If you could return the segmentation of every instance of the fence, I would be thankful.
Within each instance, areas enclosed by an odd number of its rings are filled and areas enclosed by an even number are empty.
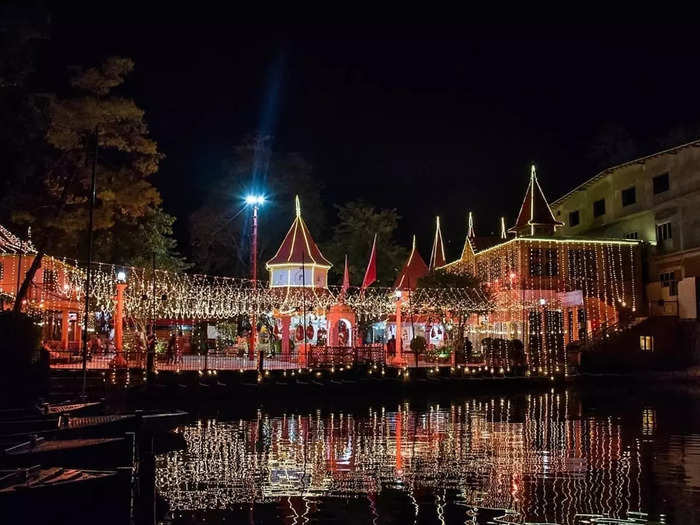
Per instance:
[[[266,370],[283,370],[301,368],[327,368],[360,365],[387,365],[387,356],[384,345],[375,344],[352,347],[310,346],[305,359],[293,350],[287,355],[262,355],[262,367]],[[256,355],[252,358],[246,352],[210,352],[206,354],[174,354],[157,353],[154,366],[159,370],[184,371],[225,370],[256,370],[260,364]],[[66,350],[49,350],[51,368],[62,369],[82,369],[82,353],[78,348]],[[113,366],[116,354],[113,350],[102,353],[87,353],[87,369],[102,370],[108,369]],[[145,351],[125,351],[121,354],[129,368],[145,369],[147,360]],[[438,363],[427,363],[421,360],[419,366],[434,366]],[[446,363],[439,363],[449,365],[449,358]]]

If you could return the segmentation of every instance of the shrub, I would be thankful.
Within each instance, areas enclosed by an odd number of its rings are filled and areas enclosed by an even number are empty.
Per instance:
[[[426,339],[422,336],[417,336],[413,338],[410,344],[410,347],[412,351],[417,353],[421,353],[425,352],[426,346]]]

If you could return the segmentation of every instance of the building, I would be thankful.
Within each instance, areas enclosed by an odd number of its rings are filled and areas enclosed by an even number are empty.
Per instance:
[[[81,290],[83,275],[75,265],[49,256],[44,256],[26,295],[24,311],[40,316],[44,342],[55,349],[67,351],[79,349],[81,337]],[[0,225],[0,298],[2,298],[2,309],[12,308],[17,293],[27,272],[34,261],[37,251],[30,240],[23,240]]]
[[[643,313],[640,240],[631,239],[604,239],[596,237],[564,237],[557,232],[564,226],[555,216],[548,204],[539,183],[533,166],[528,187],[515,224],[509,231],[511,236],[492,236],[482,239],[475,233],[471,222],[460,259],[442,267],[448,271],[469,273],[481,278],[491,292],[495,306],[489,315],[473,316],[468,327],[469,337],[476,352],[493,352],[492,339],[522,340],[529,368],[553,373],[565,363],[564,345],[576,341],[585,341],[604,330],[626,323]],[[494,361],[493,356],[486,355],[486,361]]]
[[[650,244],[645,263],[645,280],[650,313],[679,315],[683,317],[697,317],[696,277],[700,277],[700,140],[607,168],[552,203],[552,209],[557,220],[563,223],[557,233],[559,237],[612,238],[641,240]]]

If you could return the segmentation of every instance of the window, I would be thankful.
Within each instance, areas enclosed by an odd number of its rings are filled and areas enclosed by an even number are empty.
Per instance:
[[[653,194],[657,194],[665,192],[669,190],[670,186],[669,173],[667,172],[654,177],[652,178],[653,185]]]
[[[639,238],[638,236],[638,232],[629,232],[624,234],[624,238],[627,239],[631,239],[635,240]]]
[[[601,199],[599,200],[594,202],[593,205],[593,213],[594,217],[598,217],[604,215],[606,211],[605,208],[605,199]]]
[[[669,296],[677,296],[677,282],[675,272],[664,272],[659,274],[659,281],[661,282],[661,286],[669,288]]]
[[[622,205],[623,207],[631,205],[636,203],[636,188],[633,186],[622,191]]]
[[[640,335],[640,350],[645,351],[653,351],[653,348],[654,340],[653,336],[646,336],[642,335],[641,337]]]
[[[554,249],[547,249],[529,248],[530,264],[530,276],[554,276],[558,275],[558,268],[557,251]]]
[[[656,234],[657,242],[665,241],[672,239],[672,231],[671,222],[665,222],[667,223],[657,224],[656,229]]]
[[[3,280],[4,276],[4,267],[2,262],[0,262],[0,280]]]
[[[580,218],[578,209],[569,213],[569,226],[574,227],[572,226],[577,226],[580,222]]]

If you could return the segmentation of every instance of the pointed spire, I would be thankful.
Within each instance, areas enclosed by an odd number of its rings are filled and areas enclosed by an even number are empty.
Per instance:
[[[406,290],[416,288],[418,280],[429,272],[428,266],[425,262],[416,248],[416,237],[414,234],[412,242],[412,249],[408,259],[397,277],[395,284],[395,288]]]
[[[564,225],[555,219],[537,179],[535,166],[532,164],[530,174],[530,181],[517,219],[515,225],[507,231],[516,233],[519,236],[534,236],[536,233],[540,235],[553,235],[557,227]]]
[[[501,217],[500,220],[500,238],[502,239],[506,239],[507,235],[505,223],[505,217]]]
[[[473,218],[472,213],[473,212],[469,211],[468,216],[468,232],[467,237],[469,238],[473,238],[477,235],[475,235]]]
[[[441,232],[439,215],[436,219],[436,228],[434,240],[429,263],[429,270],[433,270],[446,264],[446,260],[444,252],[444,246]]]
[[[341,291],[341,298],[345,295],[350,286],[349,270],[348,265],[348,258],[346,253],[345,258],[345,262],[343,280]]]
[[[323,255],[314,241],[305,222],[301,216],[301,208],[298,194],[295,198],[295,210],[296,216],[280,247],[273,257],[267,263],[267,267],[278,265],[299,264],[299,263],[316,265],[321,267],[330,268],[331,264]]]

